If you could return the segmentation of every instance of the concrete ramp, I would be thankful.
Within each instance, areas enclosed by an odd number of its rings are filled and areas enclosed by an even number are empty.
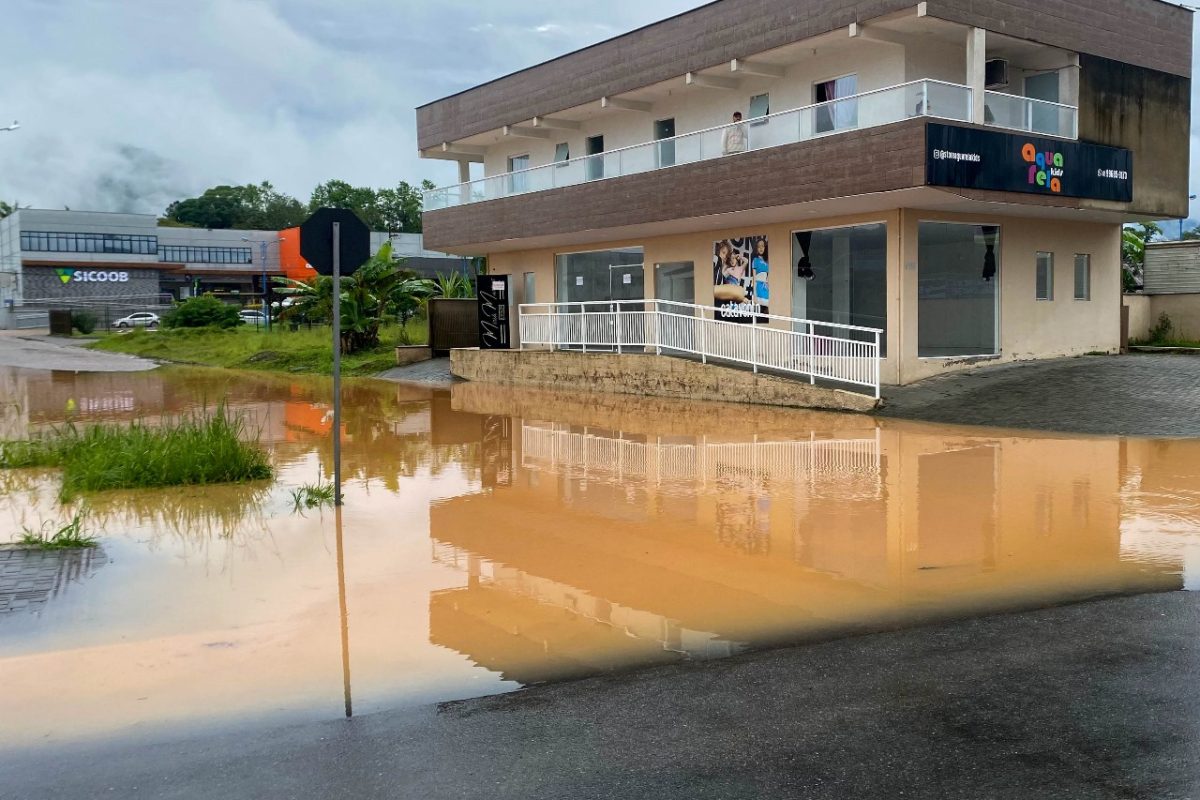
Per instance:
[[[878,402],[868,395],[813,385],[805,381],[688,359],[650,354],[585,353],[570,351],[456,349],[451,351],[451,371],[454,376],[470,381],[583,391],[592,391],[774,406],[858,412],[871,412]]]

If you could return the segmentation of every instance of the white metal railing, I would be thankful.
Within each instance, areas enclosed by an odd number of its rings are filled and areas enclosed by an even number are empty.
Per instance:
[[[880,396],[880,364],[883,330],[871,328],[772,315],[745,313],[745,322],[718,318],[723,309],[662,300],[636,300],[522,304],[519,308],[520,347],[547,346],[553,349],[578,349],[583,351],[648,352],[697,356],[706,363],[710,358],[760,369],[807,377],[814,385],[818,379],[869,389],[877,400]]]
[[[919,117],[932,117],[967,122],[971,116],[971,92],[968,87],[934,80],[920,80],[774,114],[583,157],[487,177],[457,185],[430,190],[424,193],[424,210],[428,211],[639,173],[813,139],[849,130],[874,127]],[[740,125],[746,137],[745,147],[736,151],[727,147],[726,132]]]
[[[972,92],[968,86],[933,80],[919,80],[843,98],[596,154],[477,179],[469,182],[425,191],[423,210],[429,211],[661,169],[809,140],[850,130],[869,128],[921,117],[963,122],[972,121]],[[1077,137],[1077,109],[1070,106],[987,91],[985,125],[1073,138]],[[726,133],[739,125],[745,134],[745,147],[736,150],[727,146]]]
[[[587,431],[581,433],[561,424],[526,423],[522,424],[522,467],[526,469],[575,470],[590,475],[607,475],[622,481],[627,478],[663,481],[695,482],[701,486],[750,478],[746,486],[758,485],[758,481],[787,483],[820,477],[845,477],[855,475],[878,479],[881,474],[881,452],[878,429],[869,437],[846,439],[819,439],[812,433],[809,439],[787,440],[713,441],[702,435],[693,443],[665,443],[658,439],[646,441]]]
[[[985,95],[985,125],[1072,139],[1078,138],[1078,109],[1073,106],[1027,97],[987,91]]]

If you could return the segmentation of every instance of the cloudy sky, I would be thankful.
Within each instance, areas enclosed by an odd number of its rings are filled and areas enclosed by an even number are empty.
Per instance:
[[[452,163],[420,160],[416,154],[413,108],[423,103],[704,3],[698,0],[356,0],[4,0],[4,24],[0,31],[5,76],[0,83],[0,126],[19,118],[20,131],[0,134],[0,199],[38,207],[159,212],[171,201],[221,183],[271,182],[306,201],[313,185],[332,177],[377,187],[428,178],[444,185],[457,179]],[[1192,186],[1200,189],[1200,164],[1194,155]]]

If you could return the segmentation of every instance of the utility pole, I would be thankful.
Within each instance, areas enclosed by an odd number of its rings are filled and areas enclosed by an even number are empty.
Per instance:
[[[274,242],[266,240],[259,242],[260,248],[260,259],[263,300],[263,311],[266,321],[266,329],[270,332],[272,325],[272,314],[269,302],[269,288],[267,272],[267,257],[269,245],[273,243],[277,245],[285,241],[285,237],[278,237]],[[241,240],[247,243],[253,242],[249,237],[243,236]]]

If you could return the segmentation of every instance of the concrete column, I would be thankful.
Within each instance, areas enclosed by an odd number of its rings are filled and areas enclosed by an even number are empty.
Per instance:
[[[1079,58],[1076,54],[1072,59],[1071,65],[1059,70],[1059,103],[1078,107],[1079,103],[1080,79],[1080,69]]]
[[[466,159],[461,159],[456,162],[458,163],[459,183],[466,183],[470,181],[470,162]]]
[[[976,124],[984,125],[985,119],[986,63],[987,58],[986,39],[986,29],[980,28],[972,28],[967,32],[966,53],[967,72],[965,84],[971,89],[972,103],[971,121]]]

